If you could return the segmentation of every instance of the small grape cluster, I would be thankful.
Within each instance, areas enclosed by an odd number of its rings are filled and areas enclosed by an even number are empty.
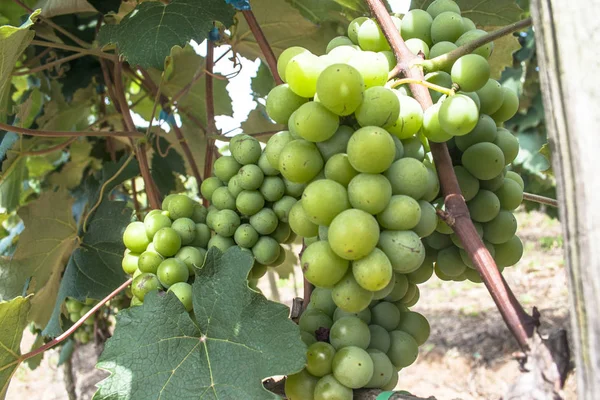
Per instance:
[[[65,307],[69,317],[69,320],[74,323],[81,319],[86,314],[99,302],[92,299],[88,299],[83,303],[73,298],[67,298],[65,301]],[[96,315],[94,314],[84,321],[83,325],[74,332],[73,336],[74,340],[81,344],[87,344],[93,338],[94,334],[93,327],[96,320]]]

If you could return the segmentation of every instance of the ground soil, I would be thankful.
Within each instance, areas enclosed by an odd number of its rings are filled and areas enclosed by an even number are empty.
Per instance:
[[[434,396],[439,400],[464,399],[499,399],[519,374],[518,365],[513,356],[518,349],[483,285],[466,282],[443,282],[434,277],[420,287],[421,299],[413,309],[427,316],[432,328],[431,336],[422,349],[416,363],[400,372],[398,388],[422,397]],[[504,276],[519,300],[529,311],[535,305],[541,313],[542,330],[548,332],[560,328],[569,328],[568,297],[560,223],[539,212],[525,213],[520,211],[517,215],[519,223],[519,234],[525,244],[525,255],[518,265],[505,270]],[[59,356],[55,350],[46,355],[40,367],[33,371],[24,365],[16,372],[7,394],[7,400],[33,399],[38,400],[65,400],[69,398],[65,389],[63,367],[55,367]],[[93,344],[78,349],[73,360],[77,399],[90,399],[94,391],[94,384],[106,374],[93,368],[98,350]],[[276,274],[264,276],[259,285],[267,297],[274,297],[273,287],[277,288],[278,295],[282,302],[290,305],[293,298],[301,294],[301,270],[295,268],[296,279],[275,280]],[[565,399],[576,399],[575,379],[572,375],[567,382],[564,393]],[[24,349],[31,345],[32,338],[26,337]]]

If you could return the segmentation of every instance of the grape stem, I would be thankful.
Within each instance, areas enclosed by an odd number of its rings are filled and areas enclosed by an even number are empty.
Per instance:
[[[425,80],[421,80],[409,78],[405,78],[397,80],[390,83],[388,87],[393,88],[406,84],[418,84],[424,86],[428,88],[446,95],[451,96],[455,94],[454,89],[450,88],[451,89],[438,85],[434,84]]]
[[[63,63],[71,61],[88,55],[84,53],[76,53],[71,55],[39,66],[34,68],[20,70],[12,72],[12,76],[20,76],[33,74],[42,71],[50,69],[54,67],[62,65]]]
[[[449,67],[459,58],[472,52],[479,47],[502,37],[524,29],[532,24],[532,18],[527,18],[489,33],[483,36],[465,44],[451,51],[450,52],[428,60],[422,60],[420,63],[424,70],[428,72],[442,70]],[[401,71],[396,71],[395,75]]]
[[[559,204],[557,200],[547,197],[529,193],[524,192],[526,193],[523,193],[523,199],[529,201],[547,205],[554,207],[559,207]]]
[[[11,132],[33,136],[46,137],[67,137],[94,136],[117,137],[128,137],[133,138],[138,137],[143,137],[143,134],[134,130],[132,131],[47,131],[31,129],[10,125],[11,124],[0,123],[0,129]]]
[[[277,86],[284,83],[278,73],[277,66],[277,61],[273,51],[266,38],[252,11],[250,10],[244,10],[242,13],[264,56],[268,66]]]
[[[40,347],[20,356],[19,359],[19,363],[36,356],[44,352],[65,340],[75,332],[85,321],[99,310],[103,306],[131,284],[133,279],[130,278],[98,303],[92,307],[90,311],[89,311],[76,322],[66,331],[62,334],[49,342]]]
[[[210,138],[219,134],[215,122],[214,93],[213,79],[212,75],[214,64],[214,42],[207,39],[206,71],[205,78],[205,93],[206,105],[207,127],[206,133],[208,138],[205,153],[204,177],[210,176],[212,172],[213,156],[214,155],[213,148],[215,145],[215,140]],[[211,199],[205,199],[209,201]]]
[[[89,55],[96,56],[100,58],[108,59],[113,61],[117,59],[117,54],[108,53],[98,49],[93,49],[83,48],[75,46],[65,45],[65,44],[46,41],[32,40],[30,43],[31,45],[49,48],[53,48],[80,53],[85,55]]]
[[[494,260],[478,235],[469,214],[468,208],[460,190],[448,149],[445,143],[436,143],[430,142],[430,147],[444,196],[446,212],[454,218],[454,223],[450,225],[458,237],[485,284],[508,327],[522,349],[529,349],[528,338],[532,337],[537,322],[526,313],[502,277]],[[402,73],[408,78],[420,81],[424,80],[423,69],[421,65],[422,58],[413,54],[408,48],[394,24],[386,8],[381,0],[366,0],[371,12],[377,20],[396,57],[397,63],[397,73]],[[414,97],[424,110],[434,105],[429,92],[426,87],[416,83],[411,83],[410,88]]]

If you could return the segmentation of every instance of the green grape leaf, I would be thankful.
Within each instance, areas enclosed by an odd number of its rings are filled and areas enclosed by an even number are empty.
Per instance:
[[[316,54],[323,54],[329,41],[338,34],[337,28],[346,29],[341,24],[330,21],[317,25],[302,17],[301,13],[287,2],[281,1],[274,2],[270,0],[253,0],[252,9],[265,35],[269,39],[269,43],[276,56],[290,46],[302,46]],[[232,39],[232,44],[235,50],[245,57],[251,59],[264,57],[244,18],[240,16],[235,36]]]
[[[0,6],[0,25],[10,25],[17,26],[23,22],[23,20],[28,14],[26,10],[14,1],[4,1]],[[32,8],[38,0],[22,0],[22,3],[31,8]]]
[[[159,153],[156,146],[158,145],[162,151],[168,148],[169,144],[167,140],[163,137],[159,137],[158,144],[155,142],[155,150],[151,162],[151,173],[158,187],[161,194],[165,195],[175,190],[177,186],[176,183],[177,176],[175,173],[184,175],[186,172],[185,164],[181,155],[173,148],[169,149],[167,153],[164,157]],[[174,133],[169,134],[174,135]]]
[[[42,12],[41,15],[45,17],[52,17],[60,15],[81,13],[94,12],[98,11],[87,1],[85,0],[39,0],[35,8],[41,8]]]
[[[517,37],[513,35],[507,35],[494,41],[494,46],[493,51],[488,61],[490,65],[490,74],[492,78],[497,79],[501,77],[502,73],[506,67],[512,67],[513,63],[513,54],[521,48],[521,46]],[[492,31],[501,27],[486,27],[485,31]]]
[[[16,153],[10,153],[6,159],[2,164],[2,173],[0,176],[0,204],[10,212],[18,208],[20,204],[23,182],[28,176],[26,161],[26,157]],[[14,143],[15,147],[19,143]]]
[[[42,361],[44,356],[44,352],[42,352],[37,355],[26,360],[25,359],[25,363],[30,370],[34,370],[39,367]],[[40,334],[36,334],[34,342],[31,346],[30,351],[32,351],[44,345],[44,337]]]
[[[89,124],[88,118],[95,98],[97,98],[95,90],[91,85],[83,89],[79,89],[75,92],[71,101],[67,102],[64,97],[62,86],[54,80],[51,85],[50,93],[49,93],[51,100],[44,105],[44,110],[42,115],[38,117],[36,121],[40,130],[59,130],[57,131],[81,130],[85,129]]]
[[[73,199],[65,189],[54,192],[50,191],[43,193],[38,200],[34,201],[19,209],[18,214],[26,227],[20,236],[15,253],[11,259],[3,262],[0,266],[0,301],[14,298],[22,294],[25,290],[29,293],[35,293],[31,301],[30,319],[40,326],[45,326],[49,318],[57,293],[63,269],[70,254],[76,246],[77,229],[71,210]]]
[[[72,143],[69,148],[70,159],[60,170],[48,177],[48,181],[52,184],[58,186],[63,186],[69,189],[73,189],[81,183],[85,169],[88,168],[94,159],[90,154],[92,150],[92,145],[86,138],[80,138],[80,139]]]
[[[300,339],[299,327],[289,319],[289,309],[284,305],[270,301],[248,287],[247,276],[253,264],[252,254],[237,247],[232,247],[223,254],[212,248],[207,255],[204,267],[196,271],[196,278],[193,287],[194,321],[172,293],[161,296],[154,292],[148,293],[142,306],[124,310],[117,315],[117,324],[113,337],[108,341],[97,366],[110,372],[111,376],[100,383],[94,400],[111,399],[145,400],[159,397],[163,400],[200,398],[205,399],[278,399],[279,397],[263,388],[261,380],[269,376],[290,374],[304,368],[306,347]]]
[[[515,0],[455,0],[461,10],[461,15],[470,19],[478,26],[504,26],[522,19],[523,10],[518,5]],[[412,0],[410,9],[426,9],[434,0]]]
[[[241,128],[244,133],[251,134],[263,132],[279,131],[285,129],[284,125],[274,123],[267,115],[266,110],[264,105],[257,103],[256,107],[249,114],[246,120],[241,123]],[[255,137],[264,142],[268,140],[270,136]]]
[[[98,38],[101,45],[112,43],[117,45],[120,53],[133,65],[139,65],[145,68],[150,67],[162,69],[164,65],[164,60],[169,54],[173,46],[183,46],[191,40],[201,43],[206,39],[214,21],[219,21],[228,27],[233,24],[234,9],[223,0],[173,0],[166,4],[159,2],[142,2],[117,25],[105,25],[101,28]]]
[[[271,89],[275,87],[275,82],[271,73],[268,67],[265,63],[261,61],[256,73],[251,82],[251,89],[255,98],[257,97],[262,98],[267,96]]]
[[[75,340],[73,340],[71,335],[64,343],[61,347],[60,350],[59,358],[57,364],[57,366],[61,366],[63,364],[72,357],[73,354],[75,349]]]
[[[11,85],[11,75],[17,61],[25,49],[29,44],[35,35],[34,31],[30,29],[39,14],[39,10],[31,14],[27,21],[19,27],[9,26],[10,25],[0,26],[0,99],[2,99],[2,103],[0,106],[0,120],[4,120],[9,111],[7,108],[8,95]]]
[[[10,380],[12,376],[21,362],[20,346],[23,332],[27,324],[30,307],[30,298],[17,297],[9,301],[0,302],[0,400],[4,400]]]
[[[541,148],[547,143],[546,134],[534,129],[529,130],[520,132],[516,135],[519,141],[520,148],[519,153],[513,163],[516,165],[520,165],[531,173],[535,174],[539,174],[547,170],[550,166],[549,162],[540,152]]]
[[[19,135],[13,132],[6,132],[2,138],[0,142],[0,160],[4,159],[9,149],[11,149],[15,143],[16,143],[19,138]],[[2,171],[5,171],[5,168],[3,166]]]
[[[16,116],[16,120],[19,126],[27,128],[31,126],[41,110],[44,102],[43,94],[41,92],[38,88],[36,88],[29,92],[26,100],[22,103],[16,106],[17,111]]]
[[[170,55],[165,61],[165,69],[164,76],[157,69],[151,69],[147,71],[158,86],[163,78],[161,92],[167,96],[172,97],[177,96],[177,106],[182,118],[187,114],[206,125],[206,101],[205,78],[193,79],[204,69],[205,59],[196,53],[190,45],[183,47],[175,46],[171,51]],[[229,115],[233,115],[232,100],[226,88],[228,80],[213,79],[213,96],[216,115]],[[183,94],[183,90],[188,92]],[[187,87],[191,83],[191,87]]]
[[[294,266],[299,264],[299,259],[297,254],[292,251],[292,247],[288,245],[284,245],[285,251],[285,259],[283,263],[273,269],[278,275],[280,279],[289,279],[290,275],[294,274]]]
[[[51,318],[43,332],[45,336],[56,337],[62,333],[60,322],[62,305],[67,297],[71,297],[83,302],[88,298],[99,300],[103,299],[126,280],[121,264],[125,247],[122,240],[123,233],[131,218],[131,211],[124,202],[108,201],[104,200],[88,222],[88,228],[81,240],[80,247],[73,252],[68,262],[60,287]]]
[[[359,16],[368,15],[369,11],[364,1],[358,0],[288,0],[286,1],[299,10],[302,16],[314,23],[320,23],[326,21],[337,20],[347,22]]]

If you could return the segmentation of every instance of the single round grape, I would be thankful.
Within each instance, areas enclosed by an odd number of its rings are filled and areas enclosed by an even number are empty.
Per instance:
[[[518,110],[519,106],[519,99],[517,95],[513,90],[504,87],[502,88],[503,94],[503,99],[502,104],[496,112],[491,115],[491,116],[497,123],[501,123],[507,121],[515,115]]]
[[[263,181],[259,189],[260,192],[266,201],[271,202],[275,202],[281,199],[285,192],[285,185],[283,181],[280,177],[274,176],[266,176]]]
[[[251,216],[255,214],[259,211],[264,207],[264,199],[262,195],[258,191],[254,190],[243,190],[236,199],[236,207],[238,211],[242,214],[247,216]]]
[[[389,72],[388,61],[384,55],[370,51],[361,51],[363,52],[358,52],[349,59],[348,64],[357,69],[360,73],[363,79],[366,88],[377,86],[383,86],[387,81],[387,76]]]
[[[463,22],[465,25],[465,32],[466,32],[477,29],[475,23],[469,18],[463,17]]]
[[[401,319],[400,312],[397,307],[393,304],[389,302],[383,301],[371,308],[372,316],[372,323],[380,326],[384,328],[388,331],[392,331],[396,329]]]
[[[450,11],[445,11],[434,17],[431,27],[431,38],[433,43],[437,43],[443,41],[455,42],[464,32],[465,28],[460,14]]]
[[[483,225],[484,231],[484,239],[495,245],[507,242],[516,233],[517,227],[517,221],[511,211],[501,210],[495,218]]]
[[[363,288],[356,281],[351,271],[348,272],[334,287],[332,291],[332,297],[337,306],[345,311],[357,313],[367,308],[369,305],[373,297],[373,292]]]
[[[326,53],[330,53],[331,51],[337,47],[344,46],[349,46],[354,45],[354,44],[351,39],[347,36],[337,36],[330,40],[326,48]]]
[[[277,242],[273,238],[266,236],[261,236],[252,248],[252,252],[257,262],[265,265],[269,265],[273,263],[278,257],[280,253],[281,248]]]
[[[414,55],[418,55],[422,54],[423,57],[427,59],[429,58],[430,50],[428,44],[424,41],[420,39],[416,38],[412,38],[405,41],[405,43],[408,48]]]
[[[156,274],[158,267],[163,260],[163,257],[158,253],[154,251],[144,251],[139,257],[137,266],[141,272],[148,272]]]
[[[423,122],[423,133],[428,140],[437,143],[442,143],[447,141],[451,139],[452,135],[446,132],[442,127],[440,123],[439,117],[439,113],[441,105],[440,103],[437,103],[427,109],[424,113]]]
[[[381,127],[392,124],[398,119],[400,108],[400,103],[398,97],[394,91],[388,88],[377,86],[367,89],[364,93],[363,101],[356,110],[355,115],[358,123],[363,127],[370,126],[377,126]]]
[[[398,369],[404,368],[410,365],[416,361],[418,354],[418,344],[411,335],[402,331],[396,330],[391,332],[390,333],[391,345],[387,354],[394,366]]]
[[[460,94],[456,94],[443,101],[440,107],[438,116],[440,125],[444,131],[453,136],[462,136],[467,134],[475,128],[479,119],[479,115],[477,107],[474,101],[468,96]]]
[[[519,142],[517,138],[510,132],[504,128],[497,128],[497,135],[493,143],[499,147],[503,152],[505,161],[505,165],[512,163],[517,156],[519,152]]]
[[[404,273],[409,273],[417,269],[423,261],[425,256],[425,249],[418,235],[412,231],[396,231],[384,230],[380,235],[378,246],[386,254],[390,261],[395,272]]]
[[[331,289],[315,287],[312,292],[310,299],[310,304],[315,308],[320,310],[324,312],[328,315],[332,316],[337,306],[334,303],[332,298]]]
[[[289,400],[314,400],[314,393],[318,378],[313,376],[304,369],[298,373],[288,376],[285,382],[284,389],[286,398]]]
[[[441,41],[431,46],[430,51],[429,58],[432,59],[437,57],[448,53],[457,48],[458,46],[452,42],[446,41]],[[451,65],[443,69],[443,71],[449,73],[451,70]]]
[[[423,41],[428,45],[432,45],[431,32],[431,27],[433,20],[432,16],[424,10],[414,9],[406,13],[402,19],[401,35],[404,40],[415,38],[417,38]]]
[[[206,248],[211,236],[210,228],[205,224],[195,224],[195,236],[194,240],[190,245],[197,247]]]
[[[508,171],[506,174],[506,178],[510,179],[518,183],[522,190],[524,190],[524,182],[520,175],[513,171]]]
[[[225,237],[229,237],[233,236],[236,230],[240,225],[241,221],[239,215],[235,211],[229,210],[222,210],[218,211],[214,218],[213,223],[213,228],[218,235]]]
[[[522,203],[523,199],[523,190],[517,181],[505,177],[502,185],[495,193],[499,200],[501,208],[510,211],[515,209]]]
[[[215,247],[221,251],[221,252],[225,252],[228,248],[233,246],[235,245],[234,240],[230,237],[224,237],[219,235],[215,235],[209,240],[208,245],[208,249]]]
[[[193,308],[192,297],[192,286],[185,282],[178,282],[169,287],[168,292],[172,292],[181,302],[187,311],[191,312]]]
[[[392,195],[392,188],[390,182],[383,175],[375,174],[364,174],[359,174],[353,178],[348,185],[348,197],[351,207],[365,211],[371,214],[377,214],[385,209]]]
[[[392,187],[392,193],[395,195],[406,195],[418,200],[424,195],[428,187],[429,174],[427,169],[423,163],[413,158],[404,158],[395,161],[385,173],[385,175],[390,182]]]
[[[350,346],[338,350],[333,360],[333,374],[340,383],[347,387],[355,389],[365,386],[370,380],[373,374],[374,367],[372,359],[366,351],[358,347]]]
[[[349,346],[355,346],[366,350],[371,340],[369,328],[367,324],[359,318],[354,316],[348,316],[339,319],[333,323],[329,335],[330,344],[337,350]]]
[[[504,182],[504,169],[502,172],[493,178],[489,180],[480,180],[480,188],[485,190],[494,191],[494,192],[500,188]]]
[[[301,338],[301,340],[306,344],[304,345],[309,346],[317,342],[317,341],[314,335],[308,332],[300,330]]]
[[[155,250],[161,255],[165,257],[169,257],[175,255],[181,246],[181,238],[177,231],[171,228],[162,228],[154,235],[153,242]]]
[[[474,283],[483,283],[482,279],[480,275],[476,270],[468,268],[469,269],[465,270],[464,274],[467,280]]]
[[[490,221],[497,216],[500,210],[500,203],[498,197],[493,192],[486,190],[480,190],[474,198],[467,203],[471,217],[474,221],[481,222],[486,222]]]
[[[352,166],[349,161],[347,154],[340,153],[334,155],[326,162],[324,170],[325,176],[327,179],[332,180],[344,186],[348,186],[349,182],[359,173]]]
[[[497,136],[497,129],[496,124],[492,118],[485,114],[481,114],[478,119],[477,123],[473,129],[467,134],[463,136],[457,136],[455,139],[456,146],[463,152],[471,146],[477,143],[486,142],[493,142]]]
[[[458,248],[452,246],[442,250],[438,252],[437,261],[437,266],[446,276],[453,277],[457,276],[461,274],[465,271],[466,266],[463,262],[460,256]]]
[[[347,64],[333,64],[323,70],[317,81],[317,93],[320,103],[330,111],[338,115],[343,116],[349,115],[353,113],[361,103],[363,99],[364,87],[363,78],[357,69]]]
[[[390,302],[399,300],[406,294],[408,287],[408,281],[405,275],[396,273],[394,275],[394,285],[391,291],[385,296],[382,298]]]
[[[217,210],[221,210],[228,209],[232,210],[236,208],[235,207],[236,198],[232,195],[227,186],[223,186],[216,189],[213,193],[211,200],[211,204],[216,207]],[[207,222],[208,220],[208,214],[207,216]]]
[[[404,195],[394,195],[385,209],[377,215],[377,219],[380,225],[381,226],[386,229],[401,230],[408,230],[413,228],[418,224],[421,217],[421,209],[418,202],[411,197]]]
[[[483,142],[475,144],[467,149],[462,156],[462,164],[472,175],[481,180],[486,180],[491,179],[501,173],[505,165],[505,161],[504,156],[500,148],[492,143]]]
[[[206,199],[211,199],[214,192],[217,188],[223,186],[223,184],[219,178],[217,177],[209,177],[202,182],[201,187],[201,192],[202,196]]]
[[[123,242],[128,249],[135,253],[140,253],[145,251],[150,241],[146,233],[146,229],[144,223],[139,221],[137,221],[129,224],[126,228],[123,234]]]
[[[371,312],[368,307],[356,313],[352,312],[348,312],[340,308],[336,308],[333,315],[333,320],[334,322],[344,317],[353,316],[357,317],[367,324],[369,324],[371,320]]]
[[[135,297],[142,301],[144,300],[146,294],[153,290],[157,290],[161,288],[161,284],[159,280],[155,274],[149,273],[142,273],[133,279],[132,286],[132,292]]]
[[[170,202],[174,197],[178,196],[178,194],[168,194],[163,200],[161,204],[161,209],[164,211],[168,211],[168,206]],[[149,212],[149,214],[160,213],[160,210],[153,210]]]
[[[486,114],[490,115],[494,113],[499,110],[502,105],[504,97],[504,91],[500,83],[493,79],[488,79],[484,86],[478,90],[476,92],[480,99],[481,104],[480,107],[480,112]]]
[[[463,196],[465,201],[469,201],[475,197],[479,190],[479,180],[476,178],[462,166],[454,166],[454,170]]]
[[[413,311],[409,311],[402,314],[397,329],[408,333],[415,339],[418,345],[422,345],[426,342],[429,337],[430,333],[430,325],[426,318],[421,314]]]
[[[236,198],[243,189],[240,183],[241,177],[242,176],[238,173],[230,179],[227,185],[227,188],[230,195],[234,198]]]
[[[314,394],[314,400],[353,400],[353,390],[341,384],[334,376],[330,374],[323,377],[318,381],[315,387]]]
[[[335,217],[341,212],[351,207],[350,206],[346,189],[342,185],[335,181],[328,179],[323,179],[310,183],[306,188],[302,196],[302,205],[307,214],[312,222],[318,225],[323,225],[328,226]]]
[[[476,92],[469,92],[463,91],[459,91],[456,93],[470,97],[475,103],[479,112],[480,109],[480,101],[479,97]]]
[[[71,298],[68,298],[65,302],[65,306],[67,310],[68,313],[76,313],[78,314],[78,318],[76,320],[71,322],[76,322],[79,318],[79,314],[84,305],[80,302],[75,299]]]
[[[291,90],[299,96],[307,98],[315,97],[317,80],[325,65],[319,57],[307,52],[303,52],[293,57],[288,63],[286,67],[285,74],[286,80]]]
[[[287,223],[279,222],[278,223],[276,228],[270,235],[270,236],[280,243],[285,243],[290,237],[291,233],[291,229],[289,225]]]
[[[166,227],[171,227],[172,222],[169,217],[161,213],[156,213],[154,214],[148,214],[144,219],[145,232],[149,240],[153,238],[155,233],[160,229]]]
[[[427,166],[428,176],[427,189],[425,193],[422,197],[422,199],[428,201],[432,201],[437,198],[440,192],[440,183],[438,175],[436,170],[432,167]]]
[[[436,18],[440,14],[444,12],[450,11],[459,14],[461,13],[459,6],[452,0],[434,0],[428,7],[426,11],[433,17],[431,18]]]
[[[290,227],[297,235],[304,237],[310,237],[318,235],[318,225],[314,224],[304,209],[302,205],[302,200],[294,202],[291,207],[288,214],[288,219]],[[278,218],[283,221],[281,217]],[[277,210],[274,211],[277,213]]]
[[[231,139],[229,147],[232,155],[237,162],[243,165],[258,163],[262,150],[259,141],[253,137],[246,134],[242,133],[235,136]],[[273,89],[270,94],[278,88],[281,88],[288,85],[280,85]],[[278,123],[287,123],[287,117],[286,119]],[[288,93],[292,95],[294,94],[287,88]],[[285,101],[285,99],[280,99],[281,103]],[[268,108],[268,98],[267,100],[267,110]],[[305,100],[298,98],[304,102]]]
[[[188,268],[190,276],[195,276],[195,268],[202,268],[206,254],[206,250],[202,248],[195,247],[189,246],[185,246],[180,249],[174,257],[184,262]]]
[[[317,148],[313,143],[303,140],[295,140],[290,142],[282,149],[279,160],[279,169],[284,177],[292,182],[301,183],[305,183],[311,180],[320,172],[323,167],[323,160]]]
[[[258,166],[254,164],[247,164],[240,169],[238,174],[239,178],[239,183],[243,190],[254,190],[258,189],[261,185],[264,179],[264,174]]]
[[[436,231],[431,234],[425,238],[425,243],[430,247],[436,250],[440,250],[452,245],[452,242],[449,235],[442,234]]]
[[[400,139],[407,139],[411,137],[420,130],[423,124],[423,111],[419,103],[414,98],[400,94],[398,91],[394,91],[399,101],[399,114],[396,120],[385,126],[386,130]]]
[[[284,196],[279,200],[273,204],[272,208],[275,213],[278,217],[281,222],[287,223],[289,220],[289,214],[293,206],[297,201],[296,199],[288,195],[289,196]]]
[[[375,52],[389,49],[389,45],[382,31],[377,22],[371,19],[368,19],[361,24],[357,35],[359,47],[366,51],[373,51]]]
[[[403,158],[413,158],[419,161],[423,162],[425,158],[425,150],[419,138],[413,136],[413,137],[406,139],[401,141],[404,151]]]
[[[313,334],[318,330],[322,328],[330,329],[333,324],[331,317],[322,311],[317,309],[311,308],[307,308],[302,314],[298,322],[299,326],[301,330],[306,331]]]
[[[369,349],[376,349],[381,351],[385,353],[389,350],[390,344],[390,338],[389,334],[387,330],[381,326],[374,324],[370,325],[369,326],[370,335],[371,339],[369,345]]]
[[[358,284],[365,289],[375,292],[385,288],[393,278],[393,271],[391,263],[383,251],[377,248],[376,248],[368,255],[358,260],[354,260],[352,263],[352,272]]]
[[[196,223],[205,223],[206,219],[207,212],[208,212],[206,207],[200,204],[194,204],[194,210],[191,219]]]
[[[415,226],[411,228],[418,236],[422,238],[428,236],[435,231],[437,224],[437,216],[435,208],[428,202],[423,200],[419,200],[418,204],[420,208],[420,218],[418,222]]]
[[[347,146],[348,142],[354,131],[351,127],[344,125],[340,125],[337,131],[332,137],[325,141],[316,143],[323,160],[328,161],[330,158],[339,153],[345,153]]]
[[[428,254],[425,259],[421,265],[417,270],[410,273],[406,275],[409,282],[415,284],[421,284],[426,282],[430,279],[433,274],[433,270],[434,268],[433,264],[435,261],[435,257],[431,256]]]
[[[313,376],[321,377],[330,374],[332,371],[332,363],[336,350],[331,344],[323,342],[316,342],[308,347],[307,352],[307,361],[306,368]]]
[[[297,55],[306,52],[310,52],[302,47],[297,46],[293,46],[284,50],[280,55],[277,61],[277,70],[279,75],[284,82],[286,82],[285,72],[287,65],[292,58]]]
[[[178,233],[181,238],[181,244],[186,245],[192,243],[195,238],[196,225],[192,219],[188,218],[179,218],[174,220],[170,228],[174,229]]]
[[[277,227],[278,223],[278,218],[274,211],[268,208],[264,208],[255,214],[250,217],[249,221],[251,226],[261,235],[268,235],[274,232]]]
[[[367,173],[380,173],[389,168],[393,161],[395,156],[395,147],[393,139],[388,132],[381,128],[373,126],[358,129],[352,136],[348,142],[347,153],[350,163],[357,171]]]
[[[271,177],[273,176],[277,176],[280,174],[278,170],[272,166],[268,160],[266,153],[265,154],[264,150],[260,157],[257,165],[260,167],[266,177],[267,176]]]
[[[254,264],[248,275],[248,279],[249,281],[253,280],[257,280],[256,281],[266,274],[267,270],[268,270],[267,266],[257,262],[254,262]]]
[[[396,65],[397,64],[396,59],[394,55],[391,51],[387,50],[383,51],[378,52],[378,54],[380,54],[384,56],[388,62],[388,69],[391,71]]]
[[[266,110],[269,117],[277,123],[282,124],[287,124],[289,118],[293,112],[297,110],[300,106],[308,101],[308,99],[300,96],[293,92],[287,84],[279,85],[273,88],[268,94],[266,102]],[[240,162],[233,152],[232,155]]]
[[[214,162],[213,169],[214,174],[223,182],[227,183],[233,176],[237,174],[241,166],[232,156],[221,156]]]
[[[507,241],[501,244],[494,245],[495,251],[494,258],[498,267],[502,268],[511,266],[517,263],[521,258],[523,254],[523,244],[518,236],[515,235]]]
[[[186,282],[189,277],[189,271],[187,266],[184,262],[177,258],[169,258],[162,261],[157,270],[157,275],[160,282],[165,288],[169,288],[170,286],[178,282]]]
[[[462,46],[468,43],[487,35],[487,32],[479,29],[472,30],[468,30],[455,41],[457,46]],[[492,53],[494,46],[493,42],[490,42],[475,49],[472,53],[488,59]],[[464,24],[464,18],[463,21]]]
[[[306,279],[314,285],[318,287],[330,288],[336,285],[345,275],[349,267],[349,262],[335,254],[331,248],[329,242],[322,240],[308,245],[302,254],[301,261],[302,270]]]
[[[401,312],[409,311],[408,310],[409,307],[413,307],[418,301],[420,297],[420,292],[419,288],[415,285],[415,291],[413,295],[409,298],[405,297],[400,300],[401,304],[405,306],[407,310],[401,310]],[[461,281],[467,278],[463,279],[464,275],[464,273],[459,277],[461,277]]]
[[[301,137],[311,142],[319,142],[324,141],[332,137],[339,127],[339,117],[328,109],[320,102],[313,101],[304,104],[297,109],[294,121],[294,131]]]
[[[274,168],[279,169],[279,163],[280,155],[283,149],[287,144],[293,140],[293,139],[289,131],[281,131],[270,137],[268,141],[264,151],[268,160],[270,165]]]
[[[367,351],[372,359],[374,366],[374,370],[373,375],[371,379],[365,386],[367,388],[379,388],[383,386],[389,382],[394,374],[396,374],[396,371],[390,360],[387,355],[383,352],[379,350],[375,349],[368,349]]]
[[[124,256],[122,260],[122,268],[125,273],[129,275],[132,275],[138,269],[138,265],[140,254],[137,253],[127,252]]]
[[[361,210],[354,209],[350,209],[342,212],[335,217],[330,225],[328,233],[328,239],[333,251],[341,257],[348,260],[357,260],[369,254],[375,247],[379,238],[379,227],[375,218],[371,215]]]
[[[461,57],[453,64],[451,71],[452,81],[459,85],[460,89],[467,92],[473,92],[483,88],[490,78],[490,68],[487,60],[479,54],[469,54]]]
[[[369,20],[369,18],[367,17],[358,17],[354,19],[353,19],[348,26],[347,32],[349,37],[354,44],[358,44],[358,31],[360,27],[365,21]]]

